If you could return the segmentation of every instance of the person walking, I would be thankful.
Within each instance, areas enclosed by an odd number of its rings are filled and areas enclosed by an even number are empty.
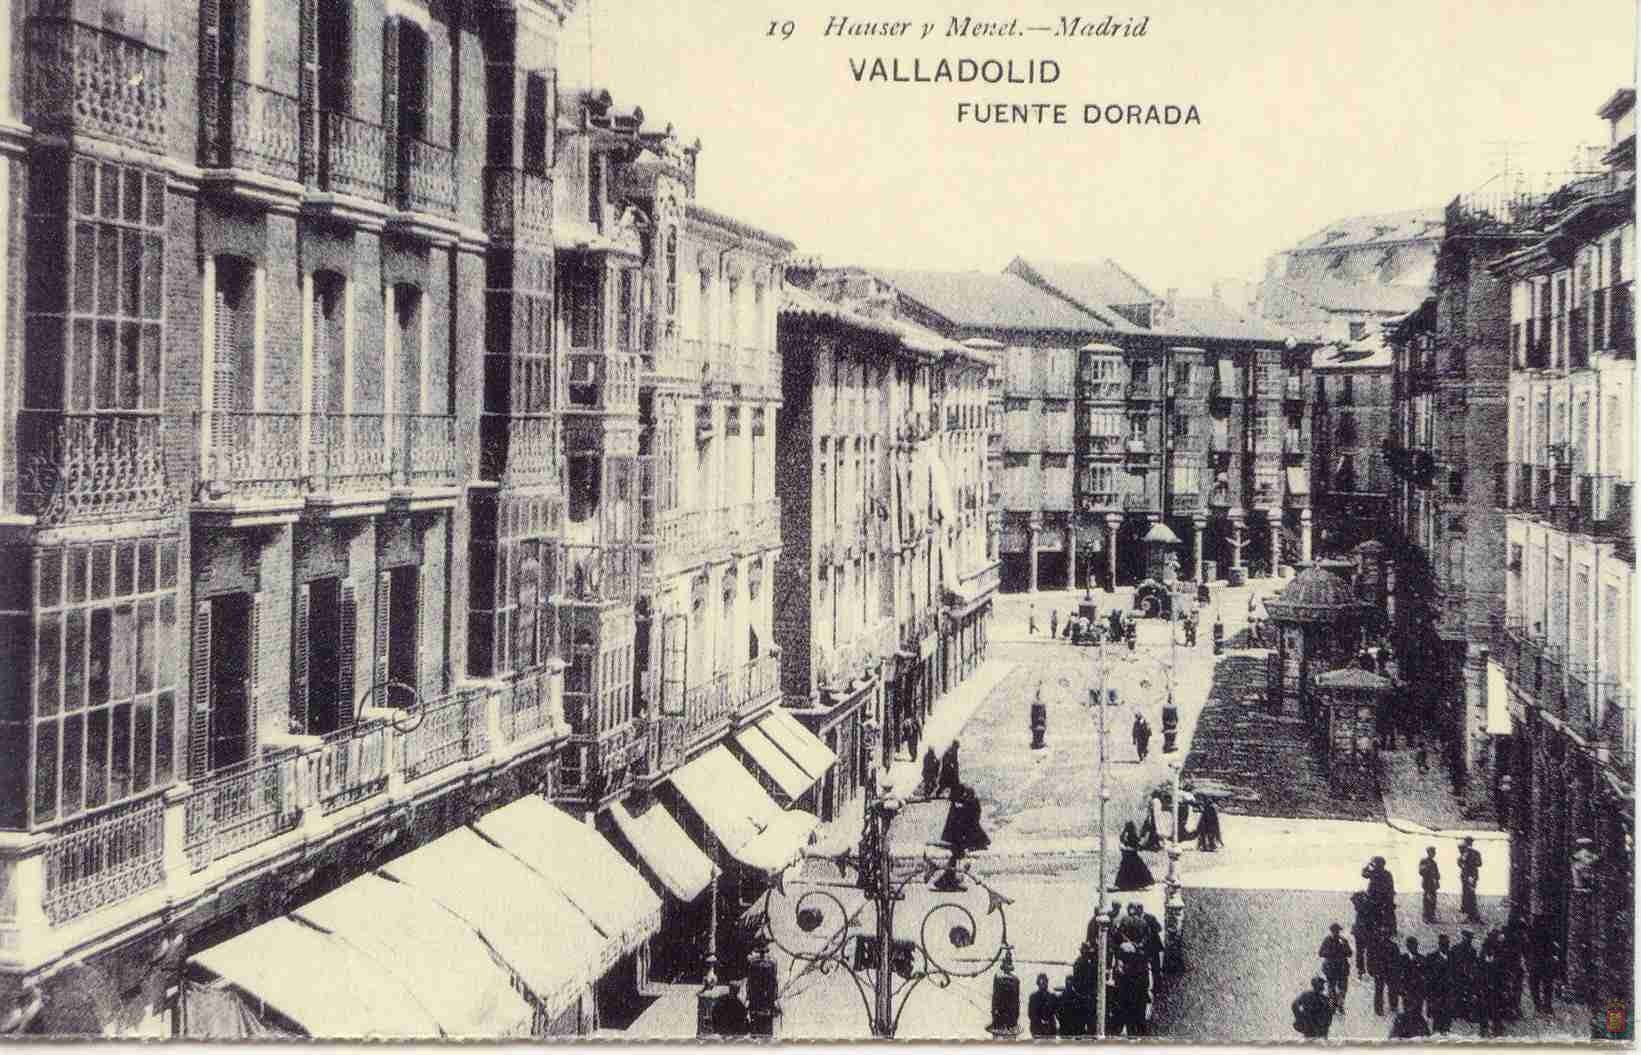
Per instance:
[[[1050,613],[1050,622],[1049,637],[1057,641],[1059,634],[1059,613],[1057,608],[1053,608]]]
[[[917,748],[919,744],[921,730],[919,724],[912,718],[908,716],[902,723],[903,733],[908,749],[908,759],[914,759],[918,757]]]
[[[1458,868],[1461,885],[1461,911],[1465,920],[1474,923],[1484,922],[1477,909],[1476,891],[1482,860],[1479,851],[1475,850],[1472,837],[1467,836],[1462,839],[1458,853]]]
[[[1119,891],[1131,891],[1145,889],[1155,884],[1154,875],[1140,856],[1141,840],[1133,822],[1127,821],[1119,837],[1121,853],[1118,871],[1115,878],[1115,889]]]
[[[1438,935],[1436,949],[1425,958],[1425,990],[1431,1028],[1436,1034],[1447,1035],[1451,1030],[1453,1015],[1453,993],[1450,939],[1446,933]]]
[[[959,755],[959,742],[954,739],[941,757],[936,795],[946,792],[951,798],[960,782]]]
[[[1200,817],[1198,825],[1198,851],[1215,852],[1223,846],[1223,840],[1217,808],[1211,796],[1204,796],[1199,793],[1200,807]]]
[[[1117,964],[1117,1003],[1119,1009],[1116,1034],[1131,1036],[1148,1036],[1147,1006],[1150,1000],[1150,971],[1149,958],[1141,947],[1133,942],[1125,940],[1119,945]]]
[[[1374,979],[1374,1010],[1376,1015],[1383,1016],[1387,1010],[1394,1016],[1399,1007],[1400,989],[1398,975],[1399,959],[1393,940],[1377,926],[1368,932],[1367,940],[1369,947],[1368,970]]]
[[[1440,887],[1440,872],[1436,857],[1436,847],[1429,846],[1425,858],[1419,862],[1418,868],[1423,892],[1423,920],[1427,923],[1437,923],[1437,893]]]
[[[1365,890],[1358,890],[1351,895],[1351,901],[1354,911],[1354,915],[1351,933],[1354,940],[1356,969],[1358,980],[1365,981],[1367,974],[1366,962],[1368,953],[1369,936],[1373,929],[1372,908],[1370,898]]]
[[[1132,730],[1132,736],[1138,761],[1142,763],[1146,760],[1151,733],[1150,725],[1142,715],[1136,714]]]
[[[1313,977],[1310,990],[1300,994],[1292,1003],[1293,1028],[1307,1039],[1324,1039],[1328,1036],[1334,1012],[1332,1004],[1324,993],[1325,981],[1322,977]]]
[[[1322,974],[1326,982],[1329,1000],[1336,1013],[1343,1014],[1349,985],[1352,951],[1350,943],[1341,936],[1343,929],[1342,925],[1336,922],[1330,925],[1330,933],[1321,943],[1317,953],[1322,962]]]
[[[922,761],[922,783],[924,795],[928,797],[934,797],[938,791],[941,768],[941,764],[932,747],[927,748]]]
[[[1503,960],[1501,932],[1496,928],[1487,935],[1481,946],[1477,972],[1477,989],[1476,996],[1479,1015],[1479,1034],[1483,1037],[1497,1037],[1503,1035],[1505,997],[1507,989],[1506,966]]]
[[[1530,980],[1530,989],[1536,1012],[1542,1015],[1553,1013],[1555,980],[1559,974],[1561,962],[1561,949],[1553,919],[1548,913],[1541,912],[1535,916],[1531,930],[1527,957]]]
[[[1382,931],[1393,936],[1398,930],[1396,919],[1395,886],[1394,879],[1388,870],[1385,857],[1375,856],[1361,874],[1368,880],[1368,892],[1374,904],[1376,922]]]
[[[1034,601],[1028,604],[1028,633],[1034,637],[1037,632],[1037,619],[1035,605]]]
[[[1030,1034],[1034,1037],[1051,1037],[1057,1035],[1056,1008],[1056,995],[1050,990],[1048,976],[1041,972],[1036,978],[1036,989],[1028,999],[1028,1018]]]

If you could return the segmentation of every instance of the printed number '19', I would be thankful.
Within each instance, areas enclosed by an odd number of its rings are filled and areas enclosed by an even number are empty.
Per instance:
[[[795,20],[772,20],[769,25],[769,29],[767,35],[773,37],[778,35],[783,39],[790,39],[795,30]]]

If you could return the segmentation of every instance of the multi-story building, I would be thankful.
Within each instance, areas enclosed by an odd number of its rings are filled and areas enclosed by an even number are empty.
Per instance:
[[[763,866],[800,846],[814,817],[785,809],[825,777],[830,758],[799,723],[769,725],[780,698],[769,601],[780,528],[773,503],[773,436],[781,373],[773,336],[786,242],[694,204],[694,153],[596,92],[559,92],[556,47],[568,5],[541,0],[178,5],[109,0],[18,9],[1,104],[7,244],[0,361],[0,627],[16,661],[0,670],[0,863],[0,1001],[29,1010],[5,1023],[43,1030],[89,976],[108,1029],[159,1028],[179,963],[528,792],[543,791],[649,866],[681,826],[700,851],[693,871],[725,899],[749,897]],[[752,854],[710,790],[784,821]],[[707,933],[701,889],[649,867],[651,882],[687,907],[664,925]],[[574,1030],[598,1021],[592,989],[544,1015]],[[616,975],[643,970],[647,932],[620,935]]]
[[[1570,199],[1529,245],[1495,262],[1492,271],[1509,286],[1510,321],[1509,438],[1499,452],[1492,501],[1507,519],[1502,630],[1488,669],[1497,707],[1507,707],[1509,736],[1503,741],[1495,791],[1512,837],[1512,903],[1552,916],[1561,930],[1570,992],[1600,1022],[1610,1002],[1630,999],[1633,970],[1634,725],[1633,666],[1635,420],[1633,294],[1635,245],[1633,89],[1622,89],[1598,111],[1612,129],[1607,177],[1569,187]]]
[[[1330,557],[1346,554],[1360,543],[1377,537],[1394,524],[1393,481],[1382,445],[1395,429],[1392,396],[1393,357],[1382,333],[1376,331],[1356,342],[1319,348],[1313,355],[1312,448],[1314,515],[1320,554]]]
[[[859,314],[798,287],[788,290],[780,330],[787,414],[778,449],[784,548],[777,579],[776,632],[783,651],[783,683],[788,704],[843,760],[820,805],[826,819],[856,795],[867,765],[890,764],[905,722],[921,723],[937,699],[971,674],[983,656],[997,566],[987,542],[987,410],[991,353],[968,348],[887,313],[876,280],[857,274],[848,293]],[[814,283],[813,268],[793,276]]]
[[[1443,214],[1438,208],[1349,217],[1329,225],[1267,260],[1266,273],[1258,287],[1254,312],[1261,318],[1280,325],[1301,340],[1343,343],[1362,339],[1418,307],[1427,296],[1443,231]]]

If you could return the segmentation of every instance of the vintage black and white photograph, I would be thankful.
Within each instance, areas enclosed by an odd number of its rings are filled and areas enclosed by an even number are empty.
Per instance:
[[[1634,1044],[1636,327],[1635,0],[1139,0],[1118,6],[904,0],[834,7],[777,0],[0,0],[0,1039],[778,1041]]]

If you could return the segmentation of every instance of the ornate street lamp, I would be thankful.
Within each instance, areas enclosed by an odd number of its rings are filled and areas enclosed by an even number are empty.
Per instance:
[[[964,855],[988,842],[979,827],[978,801],[968,796],[952,802],[941,843],[952,855],[944,866],[926,857],[918,865],[897,872],[889,837],[891,826],[902,810],[942,800],[918,797],[904,800],[891,795],[869,801],[858,849],[834,856],[806,854],[807,859],[832,862],[839,877],[837,881],[806,878],[788,883],[781,876],[766,894],[762,912],[762,936],[793,960],[822,975],[841,970],[851,980],[863,1002],[874,1038],[893,1038],[910,995],[926,980],[944,989],[958,979],[978,977],[1002,963],[997,995],[1009,993],[1008,981],[1013,981],[1013,1021],[994,1013],[992,1032],[1006,1035],[1018,1017],[1018,983],[1013,977],[1005,907],[1013,902],[963,864]],[[935,901],[925,911],[912,939],[895,937],[895,907],[910,897]],[[994,914],[998,920],[995,950],[981,953],[980,927]],[[861,919],[869,905],[876,916],[869,934]],[[866,895],[851,905],[845,900],[855,893]]]

